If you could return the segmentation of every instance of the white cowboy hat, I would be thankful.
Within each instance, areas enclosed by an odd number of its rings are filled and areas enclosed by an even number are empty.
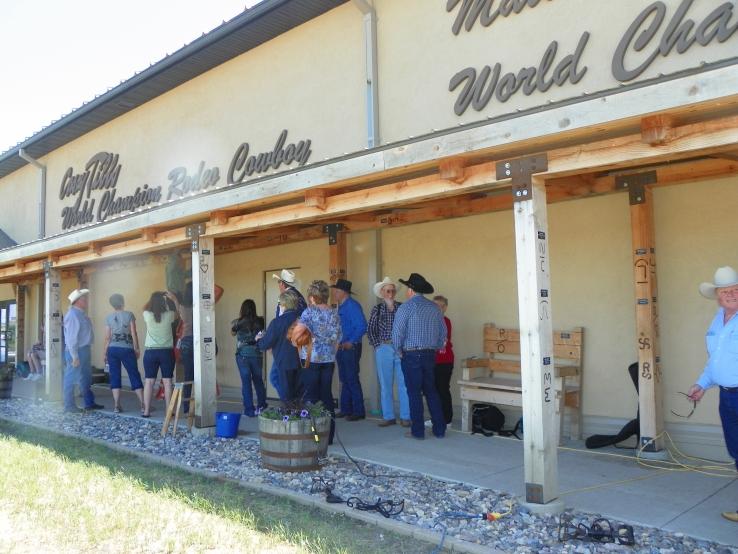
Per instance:
[[[397,287],[396,283],[389,277],[386,276],[381,282],[376,283],[373,287],[373,291],[375,295],[379,298],[383,298],[381,294],[381,290],[384,286],[389,285],[393,285]]]
[[[738,272],[730,266],[725,266],[717,269],[714,275],[713,283],[704,282],[699,285],[699,290],[700,294],[707,298],[714,299],[717,297],[716,289],[733,286],[738,284]]]
[[[75,289],[75,290],[71,292],[68,296],[69,302],[73,305],[77,300],[83,296],[87,295],[91,292],[90,291],[89,289]]]
[[[294,285],[296,277],[294,272],[284,269],[280,271],[280,275],[274,274],[271,276],[275,279],[277,279],[291,285]]]

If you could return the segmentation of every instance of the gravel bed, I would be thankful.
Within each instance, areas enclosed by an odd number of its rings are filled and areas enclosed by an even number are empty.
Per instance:
[[[508,494],[458,483],[444,481],[413,473],[361,462],[365,474],[393,474],[394,478],[362,476],[350,459],[332,455],[325,460],[321,471],[305,473],[282,473],[263,469],[260,464],[259,445],[255,435],[233,439],[191,435],[185,431],[174,436],[161,437],[161,422],[101,412],[65,415],[59,407],[20,399],[0,400],[0,416],[20,422],[26,422],[80,436],[98,439],[132,450],[169,458],[190,467],[209,471],[246,482],[266,484],[310,496],[314,475],[335,481],[333,493],[344,499],[355,497],[373,503],[378,498],[404,500],[404,511],[392,519],[423,528],[436,530],[440,542],[442,529],[446,528],[447,536],[507,552],[540,553],[640,552],[655,554],[680,553],[701,553],[738,554],[738,549],[650,527],[634,526],[636,547],[607,544],[595,544],[574,540],[562,543],[558,541],[558,516],[540,516],[529,513]],[[447,518],[440,517],[443,512],[506,512],[511,505],[513,513],[496,522]],[[567,511],[574,522],[590,523],[598,515]]]

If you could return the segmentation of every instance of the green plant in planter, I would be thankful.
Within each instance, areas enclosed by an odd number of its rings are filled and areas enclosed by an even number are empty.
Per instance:
[[[285,422],[292,421],[297,421],[305,419],[316,419],[322,417],[331,417],[330,413],[320,401],[316,403],[294,402],[288,402],[278,406],[271,406],[260,412],[260,417],[272,420],[281,420]]]

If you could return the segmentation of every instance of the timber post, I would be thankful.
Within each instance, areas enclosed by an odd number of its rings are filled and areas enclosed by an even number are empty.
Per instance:
[[[16,365],[25,359],[25,342],[26,301],[27,295],[27,285],[18,284],[15,288],[16,298]]]
[[[191,242],[192,268],[193,314],[194,370],[195,426],[199,428],[215,426],[215,413],[217,408],[216,387],[216,362],[214,292],[214,269],[215,254],[213,237],[201,237],[205,230],[204,224],[197,224],[187,227],[187,235]]]
[[[339,278],[346,279],[347,275],[347,244],[346,233],[344,229],[344,225],[339,223],[330,224],[324,225],[323,229],[324,233],[328,235],[329,253],[329,267],[330,285],[334,285]]]
[[[61,279],[60,270],[54,269],[51,261],[45,261],[44,266],[45,282],[44,337],[46,356],[46,387],[45,391],[47,399],[54,401],[60,401],[62,397],[62,390],[64,359],[63,345],[61,340],[62,330],[61,295]]]
[[[524,442],[525,502],[544,510],[560,511],[560,502],[554,502],[558,496],[558,420],[556,416],[557,393],[553,360],[553,338],[551,305],[546,191],[544,180],[532,176],[548,169],[546,154],[497,164],[497,179],[511,178],[512,182],[513,206],[515,226],[520,334],[523,420],[525,425]]]
[[[658,325],[657,280],[652,190],[649,185],[656,183],[657,175],[655,171],[637,174],[620,176],[616,179],[616,188],[629,191],[633,257],[635,296],[636,334],[639,370],[638,374],[639,394],[640,446],[644,452],[662,452],[663,442],[661,436],[663,428],[659,330]]]

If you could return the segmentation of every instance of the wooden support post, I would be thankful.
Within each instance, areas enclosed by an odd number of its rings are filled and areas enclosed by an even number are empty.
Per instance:
[[[199,236],[205,231],[205,226],[200,224],[187,227],[187,235],[191,239],[192,261],[193,307],[194,359],[195,426],[201,428],[215,426],[216,398],[215,318],[214,303],[214,271],[215,251],[213,238]]]
[[[329,266],[330,284],[335,284],[338,278],[346,279],[347,275],[347,250],[346,233],[343,231],[344,227],[342,224],[329,224],[324,226],[324,232],[328,234],[329,240]]]
[[[16,356],[16,363],[25,359],[25,332],[26,308],[27,286],[18,284],[16,287]]]
[[[533,177],[533,173],[547,170],[546,157],[536,157],[498,164],[498,176],[511,177],[513,186],[518,288],[522,385],[523,389],[524,455],[526,501],[532,504],[549,504],[558,497],[558,419],[556,415],[556,386],[554,379],[552,319],[551,307],[546,189],[543,180]]]
[[[648,185],[657,182],[654,171],[635,175],[624,176],[618,179],[619,188],[628,189],[630,194],[630,202],[636,308],[636,331],[638,351],[639,375],[639,405],[641,446],[645,452],[660,452],[664,446],[661,436],[663,429],[660,355],[654,227],[652,190]]]
[[[62,386],[64,362],[63,347],[61,337],[62,332],[61,293],[61,278],[60,271],[52,268],[51,262],[45,262],[45,269],[45,340],[46,362],[46,395],[49,400],[58,401],[62,399]]]

